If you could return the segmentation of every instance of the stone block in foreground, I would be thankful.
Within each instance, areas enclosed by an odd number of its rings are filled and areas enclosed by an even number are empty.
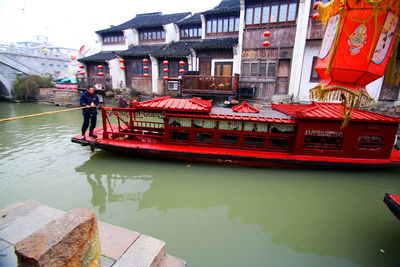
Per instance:
[[[100,242],[95,214],[93,212],[83,208],[75,208],[57,219],[52,221],[24,239],[18,242],[15,246],[15,251],[18,258],[19,266],[99,266],[101,253],[100,248]]]

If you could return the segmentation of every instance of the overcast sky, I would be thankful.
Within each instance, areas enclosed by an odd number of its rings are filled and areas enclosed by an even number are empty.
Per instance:
[[[0,0],[0,44],[8,44],[13,42],[26,41],[35,41],[35,35],[45,35],[49,37],[49,40],[53,45],[77,49],[82,45],[91,46],[96,39],[95,31],[102,29],[107,28],[111,25],[117,25],[131,19],[137,14],[153,12],[163,12],[163,14],[186,12],[190,12],[194,13],[204,11],[212,8],[219,4],[221,0],[111,0]]]

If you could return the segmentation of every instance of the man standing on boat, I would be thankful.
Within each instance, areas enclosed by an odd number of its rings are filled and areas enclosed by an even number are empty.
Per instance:
[[[84,120],[82,126],[82,140],[86,140],[85,134],[90,122],[89,135],[90,136],[94,138],[97,138],[97,136],[93,134],[93,131],[96,126],[97,116],[97,105],[99,104],[99,100],[98,96],[94,93],[94,87],[92,86],[88,86],[85,92],[82,93],[80,97],[80,105],[85,108],[82,109]]]

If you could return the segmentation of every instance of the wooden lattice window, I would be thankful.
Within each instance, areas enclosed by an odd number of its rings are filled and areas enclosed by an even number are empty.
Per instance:
[[[382,147],[383,143],[383,138],[382,136],[364,135],[365,136],[360,136],[358,139],[357,146],[362,149],[375,150],[379,149]]]

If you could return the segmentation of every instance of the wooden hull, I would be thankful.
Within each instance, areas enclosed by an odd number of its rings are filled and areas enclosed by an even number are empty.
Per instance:
[[[208,162],[220,164],[236,165],[257,167],[300,168],[298,167],[317,168],[327,167],[336,168],[391,168],[400,167],[400,151],[394,150],[392,159],[368,159],[346,158],[316,156],[294,155],[290,153],[244,150],[240,149],[177,145],[158,143],[146,143],[135,141],[104,139],[99,138],[95,140],[93,139],[81,140],[79,135],[72,138],[72,142],[79,143],[83,145],[90,145],[94,148],[98,148],[108,151],[139,157],[153,158],[189,162]],[[98,131],[99,136],[102,131]]]
[[[396,217],[400,220],[400,196],[398,195],[391,195],[387,193],[386,193],[384,198],[384,202]]]

